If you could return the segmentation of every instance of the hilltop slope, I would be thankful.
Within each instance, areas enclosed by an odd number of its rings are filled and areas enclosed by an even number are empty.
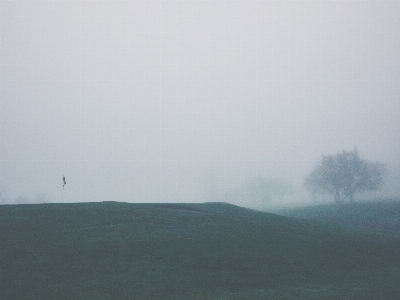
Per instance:
[[[338,204],[324,204],[306,207],[276,211],[277,214],[286,216],[299,218],[320,221],[333,224],[362,228],[366,230],[374,230],[382,233],[400,236],[400,199],[388,199],[386,200],[367,202],[361,202]]]
[[[254,211],[223,203],[189,204],[134,204],[107,202],[99,203],[0,206],[0,299],[18,300],[27,299],[175,299],[287,299],[291,297],[298,299],[369,299],[391,299],[400,293],[400,239],[324,225],[318,223]]]

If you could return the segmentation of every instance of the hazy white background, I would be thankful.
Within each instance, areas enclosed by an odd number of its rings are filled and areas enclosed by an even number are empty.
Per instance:
[[[302,195],[302,180],[323,154],[332,154],[357,147],[362,158],[382,161],[389,166],[388,193],[400,192],[400,1],[230,1],[0,1],[0,45],[1,177],[0,185],[4,198],[13,199],[22,195],[31,199],[42,192],[53,201],[96,201],[109,200],[138,202],[161,201],[205,201],[223,195],[250,177],[285,178],[293,182],[297,196]],[[66,176],[67,185],[62,189],[62,175]]]

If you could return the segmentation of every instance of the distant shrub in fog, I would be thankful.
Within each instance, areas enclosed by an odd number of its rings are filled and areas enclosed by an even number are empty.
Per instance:
[[[50,197],[47,194],[43,193],[38,193],[35,198],[29,198],[25,196],[19,196],[12,201],[13,202],[9,204],[35,204],[48,203],[52,202]]]
[[[288,181],[284,179],[278,179],[274,178],[270,179],[266,179],[262,176],[258,176],[247,179],[242,186],[232,191],[228,195],[229,199],[234,203],[241,205],[249,206],[254,207],[263,207],[267,205],[272,201],[276,201],[281,202],[288,196],[294,193],[294,188],[292,184]]]

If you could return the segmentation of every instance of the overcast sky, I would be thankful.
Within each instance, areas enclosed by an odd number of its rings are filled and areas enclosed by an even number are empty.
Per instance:
[[[33,198],[39,193],[47,194],[52,200],[69,202],[110,200],[139,202],[160,201],[201,201],[206,185],[212,182],[222,194],[252,176],[276,177],[290,179],[300,193],[303,178],[323,156],[357,147],[362,158],[385,162],[397,177],[400,170],[400,1],[231,1],[0,1],[0,43],[1,176],[0,187],[10,200],[21,195]],[[62,175],[66,176],[67,185],[62,189]],[[391,178],[396,184],[400,177]]]

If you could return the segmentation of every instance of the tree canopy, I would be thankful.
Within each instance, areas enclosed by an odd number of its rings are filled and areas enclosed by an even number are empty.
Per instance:
[[[350,201],[354,201],[354,194],[367,191],[371,191],[379,189],[383,183],[385,168],[384,164],[380,162],[370,162],[360,158],[356,149],[352,151],[344,151],[335,155],[324,156],[320,162],[316,167],[305,179],[304,184],[307,189],[314,193],[320,192],[332,194],[336,202],[342,202],[346,200]]]

